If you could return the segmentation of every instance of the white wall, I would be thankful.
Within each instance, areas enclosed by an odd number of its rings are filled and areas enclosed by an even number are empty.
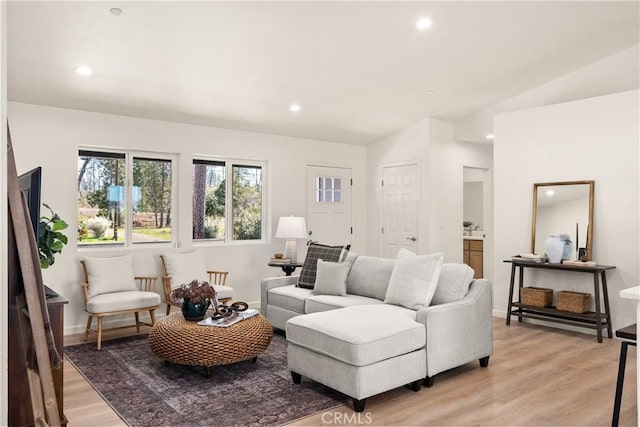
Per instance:
[[[608,273],[609,296],[614,330],[635,322],[635,303],[618,297],[621,289],[638,285],[640,273],[638,264],[639,254],[638,226],[639,180],[639,91],[635,90],[604,96],[498,115],[495,119],[494,164],[494,280],[494,313],[505,316],[507,306],[510,265],[501,262],[515,254],[530,252],[533,183],[595,179],[593,250],[594,260],[601,264],[618,266]],[[535,284],[562,290],[593,292],[592,278],[586,274],[540,271],[525,275],[525,284]]]
[[[483,218],[483,181],[477,182],[464,182],[463,189],[463,221],[472,221],[474,229],[477,225],[482,229],[484,221]]]
[[[528,108],[559,103],[620,92],[639,88],[640,83],[638,76],[640,72],[640,63],[639,46],[637,45],[609,56],[588,66],[548,82],[542,85],[472,114],[459,120],[455,124],[455,135],[458,140],[465,141],[486,142],[485,135],[493,131],[493,118],[496,114]]]
[[[69,222],[71,231],[76,227],[76,200],[77,158],[79,145],[177,153],[178,205],[178,243],[180,249],[192,249],[191,230],[192,155],[201,154],[267,161],[267,197],[270,208],[269,227],[274,232],[279,217],[292,214],[304,216],[306,211],[305,178],[307,164],[352,168],[354,181],[353,196],[353,222],[366,225],[365,202],[365,186],[366,166],[365,147],[175,123],[9,102],[9,117],[19,173],[37,166],[43,166],[42,200]],[[65,334],[81,332],[86,321],[81,293],[79,260],[83,256],[112,256],[134,252],[136,259],[136,274],[161,276],[161,269],[158,255],[169,247],[147,246],[124,249],[110,248],[106,249],[78,248],[75,233],[69,232],[70,241],[52,267],[44,271],[44,282],[69,300],[65,313]],[[283,250],[283,240],[270,238],[266,244],[212,244],[203,246],[209,261],[208,267],[230,271],[229,282],[235,289],[234,299],[255,304],[259,302],[259,282],[261,278],[281,274],[280,270],[265,265],[273,253]],[[353,250],[362,251],[366,246],[365,227],[354,227]],[[298,257],[304,257],[301,249]]]
[[[421,253],[443,251],[447,262],[461,262],[462,258],[463,184],[463,165],[490,169],[492,165],[492,146],[458,142],[453,139],[453,128],[450,123],[432,119],[425,119],[370,145],[367,151],[367,173],[368,179],[367,194],[368,228],[367,253],[377,256],[380,252],[380,187],[382,166],[407,161],[418,161],[421,173],[421,197],[418,238],[420,243],[419,249]],[[492,203],[491,199],[486,203]],[[488,182],[489,187],[493,184]]]

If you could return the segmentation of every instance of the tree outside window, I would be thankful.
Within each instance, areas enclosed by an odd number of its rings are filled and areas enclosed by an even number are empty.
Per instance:
[[[127,154],[80,150],[78,160],[78,241],[80,245],[106,245],[151,242],[171,242],[172,160],[138,157]]]
[[[261,240],[263,236],[263,199],[262,166],[235,164],[231,161],[218,161],[195,159],[193,163],[193,240],[219,240],[224,241],[228,239],[237,240]],[[227,194],[228,182],[231,182],[229,197]],[[226,233],[229,228],[232,233]]]
[[[232,200],[233,208],[233,240],[258,240],[262,238],[262,168],[258,166],[247,166],[233,165],[233,172],[232,190],[233,194]]]

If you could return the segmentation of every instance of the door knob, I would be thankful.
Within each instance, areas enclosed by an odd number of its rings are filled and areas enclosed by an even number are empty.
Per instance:
[[[312,230],[309,230],[308,233],[309,236],[313,235],[312,234]]]
[[[410,240],[414,242],[418,240],[417,239],[416,237],[408,237],[407,240]]]

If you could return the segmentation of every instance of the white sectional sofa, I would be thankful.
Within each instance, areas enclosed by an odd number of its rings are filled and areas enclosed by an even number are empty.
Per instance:
[[[356,255],[346,280],[346,295],[324,295],[296,286],[297,276],[266,278],[261,281],[261,311],[276,328],[285,330],[288,342],[288,361],[294,382],[299,383],[303,375],[353,397],[355,411],[362,411],[367,397],[407,384],[418,391],[421,382],[432,387],[434,375],[476,360],[485,368],[493,351],[492,340],[492,289],[489,280],[473,279],[473,270],[465,264],[442,264],[430,305],[414,309],[384,302],[396,260]]]

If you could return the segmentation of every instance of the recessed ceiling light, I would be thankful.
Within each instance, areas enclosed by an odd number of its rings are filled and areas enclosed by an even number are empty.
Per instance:
[[[84,76],[88,76],[92,74],[93,73],[92,69],[86,66],[79,66],[75,68],[75,72],[79,75]]]
[[[430,89],[425,92],[427,95],[431,95],[434,94],[435,90],[431,89]]]
[[[490,133],[485,136],[487,140],[493,140],[495,137],[495,135],[491,133]]]
[[[546,193],[547,196],[551,197],[555,194],[554,190],[547,190]]]
[[[292,104],[291,106],[290,104],[289,110],[292,112],[297,112],[301,110],[301,106],[297,104]]]
[[[110,9],[110,13],[115,16],[119,16],[123,13],[122,9],[114,7]]]
[[[416,24],[416,27],[421,30],[425,30],[432,26],[432,22],[430,18],[426,17],[423,17],[418,20]]]

